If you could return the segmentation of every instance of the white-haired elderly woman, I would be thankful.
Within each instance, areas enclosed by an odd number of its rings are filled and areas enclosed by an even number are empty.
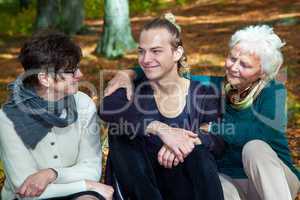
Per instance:
[[[202,141],[211,151],[220,148],[214,137],[221,136],[227,145],[222,156],[218,160],[218,165],[225,198],[232,200],[236,199],[291,200],[295,198],[300,187],[299,180],[300,175],[297,169],[293,166],[287,139],[285,134],[287,122],[286,101],[286,91],[285,86],[274,79],[283,63],[281,49],[284,45],[280,38],[274,33],[272,28],[266,25],[247,27],[238,31],[233,34],[229,43],[229,53],[225,63],[226,78],[222,78],[202,76],[187,76],[192,79],[201,81],[205,84],[215,83],[217,87],[222,88],[226,98],[222,120],[210,123],[207,141]],[[126,87],[130,98],[131,86],[130,79],[139,78],[143,76],[138,67],[133,70],[124,70],[118,73],[111,81],[106,91],[107,96],[116,88]],[[161,157],[163,165],[170,163],[170,152],[165,152]]]

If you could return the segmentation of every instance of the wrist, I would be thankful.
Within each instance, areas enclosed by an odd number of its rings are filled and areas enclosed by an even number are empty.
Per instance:
[[[48,173],[48,177],[49,183],[50,183],[54,182],[57,178],[58,174],[57,171],[52,168],[49,168],[47,169]]]
[[[166,130],[169,126],[166,124],[159,121],[153,121],[147,126],[146,131],[147,134],[151,134],[159,136],[165,131],[162,130]]]
[[[89,190],[96,190],[99,184],[100,183],[95,181],[89,180],[85,180],[86,189]]]
[[[86,189],[89,190],[93,190],[94,187],[93,186],[92,182],[88,180],[85,180]]]
[[[135,80],[135,79],[137,75],[135,71],[130,69],[126,69],[122,71],[128,76],[128,77],[131,81]]]

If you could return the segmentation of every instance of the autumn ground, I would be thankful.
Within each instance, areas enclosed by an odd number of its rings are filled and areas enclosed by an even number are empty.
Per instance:
[[[187,5],[175,7],[158,12],[160,13],[170,11],[174,13],[177,17],[178,22],[181,26],[183,31],[183,40],[188,59],[194,73],[223,76],[223,63],[227,50],[227,43],[232,33],[236,30],[247,25],[266,23],[273,26],[276,32],[284,39],[287,44],[283,51],[285,59],[284,67],[279,78],[285,82],[288,89],[288,102],[290,121],[289,120],[288,133],[289,141],[295,163],[300,167],[300,80],[298,76],[300,69],[300,1],[294,0],[228,0],[226,1],[218,0],[202,1]],[[94,52],[102,27],[103,22],[98,20],[87,20],[86,23],[90,29],[90,33],[76,36],[75,39],[83,49],[84,55],[82,62],[82,69],[85,75],[85,79],[89,81],[98,88],[96,95],[99,96],[101,88],[99,70],[108,69],[119,69],[128,68],[136,63],[136,52],[127,53],[124,58],[112,61],[96,55]],[[22,70],[16,59],[21,43],[27,38],[20,36],[7,36],[0,33],[0,104],[4,102],[7,94],[6,87],[8,82],[12,81]],[[132,28],[134,37],[137,39],[142,25],[158,14],[154,12],[136,16],[132,16]],[[109,75],[104,78],[108,79],[112,76]]]

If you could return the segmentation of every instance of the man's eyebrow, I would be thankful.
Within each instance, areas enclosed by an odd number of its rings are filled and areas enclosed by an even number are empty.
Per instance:
[[[164,47],[160,46],[158,46],[150,48],[151,50],[162,49]]]
[[[151,47],[150,50],[152,50],[163,49],[163,47],[161,46],[154,46],[156,47]],[[138,50],[144,50],[144,48],[143,48],[139,46],[138,45]]]

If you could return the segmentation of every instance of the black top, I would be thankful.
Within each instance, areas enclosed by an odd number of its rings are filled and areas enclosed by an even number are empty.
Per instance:
[[[99,115],[102,120],[109,122],[110,126],[109,130],[109,134],[118,135],[127,135],[132,138],[137,136],[139,137],[143,136],[147,137],[146,141],[147,141],[149,149],[156,149],[162,145],[161,140],[156,136],[145,136],[145,131],[148,124],[152,121],[160,121],[173,127],[186,129],[198,134],[203,144],[216,155],[220,155],[224,151],[225,144],[220,137],[201,132],[199,128],[202,123],[208,123],[216,120],[220,117],[221,103],[219,91],[207,85],[203,85],[199,82],[191,81],[187,98],[186,104],[182,112],[177,116],[173,118],[169,118],[164,116],[160,113],[153,95],[153,90],[145,79],[135,83],[135,91],[133,101],[128,101],[126,97],[126,93],[125,89],[119,89],[110,96],[104,98],[99,110]]]

